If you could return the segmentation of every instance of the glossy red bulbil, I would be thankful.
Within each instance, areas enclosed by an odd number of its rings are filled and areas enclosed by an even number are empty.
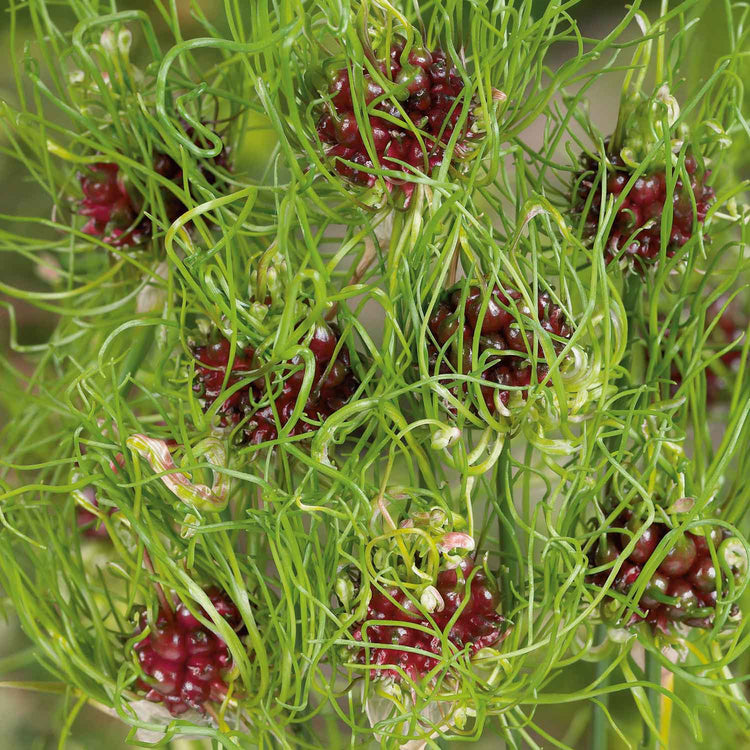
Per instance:
[[[94,163],[86,172],[79,173],[78,177],[84,197],[79,206],[78,213],[89,219],[81,231],[92,236],[101,237],[103,242],[113,247],[126,247],[138,245],[148,240],[152,232],[152,223],[146,216],[137,221],[140,212],[138,199],[130,195],[115,163]],[[170,156],[156,151],[153,160],[153,168],[155,172],[177,184],[182,185],[183,173],[181,168]],[[171,223],[187,209],[167,188],[162,188],[161,193],[168,219]],[[226,148],[211,160],[214,165],[229,169]],[[200,169],[210,184],[215,183],[215,175],[203,164]],[[186,136],[197,142],[193,128],[187,127]]]
[[[688,532],[674,544],[650,578],[638,603],[645,616],[632,615],[625,626],[629,626],[645,620],[655,628],[666,632],[669,623],[682,622],[691,627],[709,628],[713,626],[716,602],[716,569],[711,558],[709,546],[706,537]],[[590,567],[600,567],[612,563],[632,540],[633,536],[641,534],[633,551],[621,566],[613,584],[615,590],[625,595],[639,581],[642,571],[660,541],[670,531],[667,526],[659,523],[643,528],[635,518],[623,515],[615,525],[624,525],[631,533],[610,533],[605,535],[605,539],[594,547],[589,554]],[[729,534],[715,526],[710,532],[715,550]],[[611,571],[606,570],[588,576],[588,581],[603,587]]]
[[[382,97],[373,107],[375,111],[369,118],[374,150],[382,167],[409,175],[419,172],[428,173],[444,160],[444,147],[450,139],[462,114],[465,103],[460,101],[465,85],[457,70],[442,50],[411,49],[406,60],[402,60],[404,45],[400,43],[391,49],[390,64],[381,59],[379,69],[393,82],[386,91],[365,70],[364,75],[365,98],[368,104]],[[376,177],[364,170],[373,169],[375,165],[366,147],[353,109],[350,77],[346,68],[332,72],[328,88],[332,98],[332,108],[321,116],[317,125],[317,131],[322,142],[331,146],[326,155],[333,159],[337,173],[356,184],[370,187],[376,183]],[[454,150],[454,156],[459,155],[476,136],[471,129],[476,117],[469,111]],[[407,206],[415,184],[390,175],[384,179],[388,189],[401,188]],[[396,98],[409,120],[404,120],[402,113],[388,96]],[[412,126],[418,130],[424,143],[424,147],[414,133]],[[381,116],[381,112],[399,123]]]
[[[669,550],[658,568],[660,572],[672,578],[678,577],[687,573],[694,564],[696,556],[696,549],[690,535],[686,535],[677,539],[673,545]]]
[[[428,323],[434,340],[428,343],[429,365],[432,373],[438,367],[439,374],[458,373],[467,374],[473,370],[472,348],[475,331],[479,326],[478,362],[485,356],[481,378],[501,387],[481,386],[482,395],[490,413],[496,413],[495,397],[504,405],[508,405],[512,388],[519,388],[525,399],[532,381],[541,382],[548,372],[540,342],[537,349],[538,362],[536,372],[532,373],[528,350],[534,338],[531,328],[522,332],[513,313],[511,299],[521,308],[521,295],[517,290],[494,287],[486,310],[482,318],[483,293],[479,286],[471,286],[461,315],[461,290],[456,290],[437,306]],[[552,335],[554,348],[558,353],[563,347],[562,339],[569,339],[573,333],[565,319],[562,309],[551,301],[549,294],[543,292],[538,297],[538,318],[543,329]],[[459,321],[463,322],[463,341],[459,342]],[[458,393],[459,386],[452,391]]]
[[[242,429],[242,442],[256,445],[278,438],[278,425],[283,426],[288,422],[294,410],[304,378],[304,362],[299,356],[287,363],[291,372],[280,387],[278,383],[273,383],[268,391],[265,378],[258,378],[224,399],[218,413],[222,427],[231,427],[248,418]],[[339,339],[337,333],[328,325],[319,325],[308,345],[315,359],[314,381],[301,417],[290,431],[291,436],[315,431],[317,427],[314,422],[324,420],[347,403],[359,385],[350,368],[349,354],[346,348],[341,348],[335,360],[331,361]],[[194,352],[196,363],[193,390],[202,401],[204,412],[226,391],[246,377],[247,372],[257,367],[252,348],[237,351],[226,384],[222,389],[229,365],[230,342],[222,338],[218,343],[199,347]]]
[[[638,178],[625,197],[615,217],[606,245],[606,261],[610,261],[624,250],[624,257],[631,261],[634,269],[642,273],[659,257],[661,246],[661,225],[666,203],[671,199],[673,206],[673,216],[669,241],[665,256],[670,257],[692,237],[694,219],[699,223],[703,223],[715,197],[714,189],[705,183],[711,172],[698,175],[696,159],[689,155],[685,160],[685,169],[690,179],[689,188],[678,178],[670,198],[667,194],[666,174],[664,170],[651,172]],[[580,216],[584,212],[587,201],[591,195],[591,205],[585,220],[584,237],[592,241],[598,230],[603,191],[599,178],[599,161],[589,156],[582,158],[582,169],[575,177],[577,192],[574,198],[574,210]],[[614,170],[608,172],[606,194],[618,200],[634,172],[615,154],[609,154],[608,160]],[[694,212],[692,201],[693,195],[696,207]]]
[[[655,524],[641,529],[640,524],[635,517],[632,517],[628,523],[628,528],[631,532],[633,536],[638,536],[636,545],[630,555],[629,559],[639,564],[643,564],[648,560],[661,539],[661,530],[659,525]],[[631,538],[628,534],[622,534],[620,538],[621,549],[623,548],[630,542]]]
[[[380,667],[372,674],[376,678],[391,677],[399,680],[402,676],[396,667],[400,667],[411,680],[418,681],[439,664],[437,656],[443,654],[443,641],[432,625],[399,589],[389,590],[392,601],[373,587],[365,621],[355,625],[352,635],[354,640],[368,643],[370,647],[360,649],[355,656],[356,663],[376,665]],[[443,611],[433,611],[431,617],[438,629],[456,649],[461,650],[468,646],[472,656],[482,648],[496,646],[507,634],[504,617],[497,612],[500,598],[480,567],[472,578],[466,603],[466,583],[475,567],[472,560],[463,560],[458,568],[439,572],[435,586],[444,601]],[[380,648],[378,644],[418,649],[421,653],[392,648]],[[446,634],[449,623],[464,602],[463,609]],[[391,621],[398,624],[377,624],[377,621]],[[421,626],[430,631],[421,630],[414,626]],[[366,626],[366,621],[376,621]]]
[[[145,677],[137,685],[145,691],[147,700],[163,703],[173,715],[179,715],[191,708],[204,712],[206,701],[222,701],[228,689],[222,676],[231,665],[231,656],[224,641],[200,624],[183,603],[179,603],[174,613],[160,610],[156,622],[148,636],[134,646]],[[244,627],[239,611],[224,593],[214,587],[205,591],[218,612],[236,632],[241,633]],[[145,612],[141,617],[139,633],[146,628]]]

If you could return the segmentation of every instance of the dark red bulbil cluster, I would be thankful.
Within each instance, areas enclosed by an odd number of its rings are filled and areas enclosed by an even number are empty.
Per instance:
[[[139,212],[119,175],[118,165],[111,163],[96,163],[85,173],[78,174],[84,197],[78,212],[89,219],[83,228],[84,233],[102,238],[102,241],[114,247],[125,247],[140,244],[150,237],[152,229],[150,220],[144,217],[135,224]]]
[[[392,88],[384,89],[368,73],[364,75],[365,99],[368,104],[383,97],[373,108],[376,113],[370,115],[369,120],[375,152],[382,167],[412,175],[415,170],[428,173],[443,162],[445,144],[449,141],[462,113],[463,103],[457,101],[464,89],[464,82],[443,51],[413,48],[403,62],[404,45],[400,43],[391,49],[390,64],[382,60],[378,66],[383,75],[393,81]],[[364,144],[361,131],[353,110],[350,76],[346,68],[334,72],[330,79],[329,92],[332,97],[332,111],[325,112],[318,121],[317,130],[322,141],[332,146],[326,154],[332,158],[336,157],[335,167],[339,174],[357,184],[370,187],[376,183],[376,176],[360,169],[375,166]],[[468,142],[478,136],[471,130],[476,118],[469,112],[454,153],[458,155],[467,148]],[[407,205],[415,185],[392,178],[385,178],[389,190],[398,185],[404,193]],[[420,132],[424,141],[424,147],[405,121],[399,108],[390,100],[389,95],[397,99],[410,121]],[[400,125],[381,117],[379,111],[405,123]]]
[[[282,426],[288,422],[294,410],[304,378],[304,363],[301,357],[296,357],[288,363],[291,373],[282,383],[272,383],[269,393],[264,376],[258,378],[225,399],[218,412],[222,426],[231,427],[246,419],[243,428],[243,442],[255,445],[278,438],[277,421]],[[314,381],[302,415],[289,433],[295,435],[311,432],[318,428],[313,422],[324,420],[347,403],[358,387],[358,382],[350,368],[349,353],[345,347],[340,348],[336,360],[332,360],[339,338],[336,332],[328,325],[318,325],[309,344],[315,360]],[[216,343],[195,348],[196,363],[193,390],[203,401],[204,410],[208,409],[222,393],[245,378],[248,372],[258,367],[252,347],[236,353],[226,385],[222,389],[229,361],[230,342],[223,338]]]
[[[146,677],[137,683],[145,691],[147,700],[163,703],[173,716],[181,714],[192,708],[203,712],[206,701],[222,701],[227,691],[223,676],[233,663],[225,641],[199,623],[184,604],[180,603],[174,612],[161,609],[150,633],[135,646],[139,663]],[[244,626],[239,611],[223,592],[214,587],[205,591],[216,610],[236,632],[240,633]],[[146,628],[146,615],[142,613],[139,632]]]
[[[78,212],[89,219],[82,231],[92,236],[101,237],[102,241],[114,247],[131,247],[147,241],[152,232],[152,223],[146,216],[137,221],[140,211],[140,199],[130,193],[116,164],[102,162],[94,164],[85,172],[78,175],[84,197],[80,204]],[[183,171],[179,164],[168,155],[156,151],[153,161],[153,169],[160,175],[177,184],[182,185]],[[187,209],[170,190],[161,189],[167,217],[171,223]],[[227,151],[225,149],[211,160],[214,165],[229,169]],[[210,184],[215,183],[215,175],[203,165],[201,170]],[[193,128],[186,128],[186,134],[191,138],[195,137]]]
[[[402,623],[398,625],[370,624],[364,629],[364,621],[355,626],[352,634],[353,640],[369,642],[370,646],[359,650],[355,658],[357,663],[383,666],[373,676],[401,678],[399,671],[389,666],[399,667],[415,682],[439,664],[439,660],[428,654],[443,654],[442,640],[434,631],[433,627],[406,596],[403,591],[392,589],[388,592],[395,603],[391,602],[385,595],[373,588],[368,606],[366,621],[388,620]],[[469,646],[470,655],[474,655],[482,648],[496,646],[507,634],[504,617],[496,611],[499,603],[499,596],[480,567],[470,582],[468,600],[447,634],[448,639],[459,651]],[[434,611],[430,616],[443,634],[457,610],[466,598],[466,583],[474,568],[473,560],[463,560],[457,569],[450,569],[439,572],[435,586],[444,601],[443,611]],[[420,649],[424,654],[392,648],[378,648],[376,643]],[[431,632],[418,629],[414,625],[428,628]]]
[[[533,335],[531,329],[523,331],[511,310],[510,301],[515,301],[522,308],[521,295],[517,290],[494,288],[483,319],[479,321],[483,300],[483,292],[479,286],[471,286],[467,297],[463,316],[461,310],[461,289],[453,291],[446,300],[438,304],[429,321],[429,329],[436,341],[428,344],[430,369],[433,373],[440,357],[439,373],[446,374],[458,372],[460,362],[462,374],[467,374],[473,370],[472,347],[475,330],[479,325],[481,332],[478,349],[480,360],[485,350],[499,350],[504,353],[493,353],[487,357],[482,374],[483,379],[497,384],[502,387],[480,386],[488,410],[494,414],[496,410],[495,398],[499,398],[503,405],[507,405],[512,392],[503,386],[519,388],[525,399],[533,378],[538,383],[547,375],[548,367],[538,363],[535,374],[528,360],[528,346],[532,345]],[[569,339],[572,333],[561,308],[552,302],[546,291],[538,296],[538,318],[543,329],[559,339]],[[459,350],[458,326],[463,321],[463,348]],[[539,343],[537,355],[543,361],[544,353]],[[558,352],[563,346],[560,341],[552,340]],[[441,356],[440,352],[447,343],[450,347]]]
[[[626,625],[630,626],[644,620],[665,633],[669,623],[683,623],[691,627],[712,628],[717,599],[717,571],[710,554],[707,538],[687,532],[675,543],[650,579],[638,603],[639,608],[646,613],[644,618],[633,614]],[[669,530],[665,524],[654,523],[643,531],[633,551],[621,567],[613,585],[616,591],[625,595],[638,580],[642,570],[663,537]],[[631,533],[608,533],[604,543],[600,542],[590,554],[590,565],[595,568],[613,562],[632,539]],[[634,534],[639,533],[640,522],[628,512],[617,522]],[[730,535],[724,530],[713,528],[710,533],[715,549]],[[607,570],[590,576],[589,581],[603,586],[611,571]]]
[[[642,273],[659,257],[661,246],[661,222],[668,196],[665,170],[658,170],[639,177],[626,196],[616,215],[606,245],[606,258],[608,263],[625,249],[624,257],[633,263],[633,267]],[[665,253],[669,258],[692,237],[694,215],[698,223],[703,223],[715,197],[714,189],[705,183],[710,173],[698,174],[696,158],[689,156],[685,159],[685,168],[690,178],[690,190],[684,185],[682,179],[678,179],[671,197],[673,205],[673,216],[669,243]],[[603,190],[598,178],[599,162],[588,155],[583,161],[581,172],[576,176],[577,193],[574,199],[575,210],[579,216],[584,212],[586,203],[593,190],[590,209],[585,220],[584,237],[592,240],[598,229]],[[618,154],[609,154],[608,160],[612,168],[608,173],[606,193],[619,198],[633,174]],[[692,202],[693,195],[696,209],[694,214]]]

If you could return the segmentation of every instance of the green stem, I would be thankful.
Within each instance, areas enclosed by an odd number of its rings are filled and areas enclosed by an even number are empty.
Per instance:
[[[641,310],[643,298],[643,282],[640,276],[633,272],[626,274],[623,292],[623,303],[628,322],[628,342],[626,358],[624,363],[629,372],[630,382],[627,382],[627,376],[623,376],[618,382],[618,387],[627,387],[631,385],[637,385],[643,382],[644,370],[644,354],[641,348],[635,348],[634,343],[639,334],[638,327],[642,318]]]
[[[513,521],[513,514],[508,507],[506,519],[498,518],[501,558],[508,571],[507,581],[518,585],[518,577],[517,564],[511,553],[513,546],[513,536],[515,532]],[[513,503],[513,497],[506,491],[510,483],[508,475],[510,470],[509,451],[510,439],[506,440],[496,466],[496,491],[500,498],[506,497],[507,503]],[[504,612],[510,612],[512,605],[512,593],[510,585],[501,585],[501,594]]]
[[[632,344],[635,330],[633,323],[639,316],[640,301],[643,293],[643,282],[640,276],[636,272],[628,271],[625,276],[622,296],[623,304],[628,321],[628,343]]]
[[[118,378],[118,388],[122,396],[125,395],[130,385],[130,378],[136,374],[151,348],[155,334],[156,326],[150,325],[140,331],[132,348],[128,354],[124,362]]]
[[[656,67],[657,83],[660,85],[666,82],[667,74],[665,50],[666,44],[666,30],[662,25],[657,42],[657,60]],[[667,13],[669,9],[669,4],[668,0],[661,0],[660,18],[663,18]]]
[[[599,698],[600,706],[594,706],[591,739],[591,750],[608,750],[608,723],[605,711],[609,706],[609,693],[604,693]],[[597,688],[608,686],[610,675],[602,676],[607,671],[608,663],[603,659],[596,662],[595,667],[595,681]],[[596,629],[596,643],[601,644],[607,637],[607,625],[599,624]]]
[[[645,655],[646,676],[648,681],[656,685],[661,685],[661,665],[658,659],[651,653],[648,650]],[[654,724],[657,729],[659,728],[661,715],[661,692],[652,688],[649,691],[649,701],[651,708]],[[645,735],[648,739],[645,745],[649,750],[660,750],[662,747],[659,735],[646,726],[645,729]]]
[[[622,300],[628,323],[626,353],[623,364],[627,371],[616,382],[616,388],[620,390],[642,381],[643,354],[635,351],[633,345],[636,335],[636,325],[639,318],[639,310],[643,289],[642,279],[635,272],[628,272],[624,278]],[[605,444],[610,452],[614,453],[617,449],[620,439],[618,435],[605,439]],[[606,508],[606,501],[611,497],[611,479],[607,484],[604,499]]]

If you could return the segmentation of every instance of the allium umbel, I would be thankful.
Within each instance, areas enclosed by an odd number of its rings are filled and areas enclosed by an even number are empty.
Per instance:
[[[605,257],[608,262],[621,255],[624,261],[630,262],[634,269],[642,273],[659,258],[662,245],[662,228],[667,204],[671,202],[673,213],[666,245],[666,257],[670,258],[692,238],[695,224],[704,223],[715,196],[713,188],[705,183],[711,172],[699,173],[696,159],[689,155],[684,162],[688,184],[680,173],[673,175],[674,189],[668,190],[668,178],[665,169],[648,170],[636,180],[627,193],[623,194],[634,173],[618,154],[607,154],[606,197],[613,196],[616,202],[622,198],[622,203],[616,214],[610,231],[605,240]],[[574,198],[574,209],[579,216],[584,213],[587,201],[592,200],[585,217],[584,238],[592,241],[598,231],[602,201],[606,193],[599,178],[599,161],[587,155],[582,161],[582,170],[576,177],[577,192]]]
[[[656,629],[666,632],[669,623],[683,623],[689,627],[709,628],[713,625],[717,602],[717,581],[722,577],[712,558],[707,537],[687,532],[675,540],[657,569],[650,577],[637,604],[643,615],[631,614],[625,623],[628,627],[644,620]],[[614,591],[626,595],[633,586],[642,582],[642,571],[662,539],[671,530],[663,523],[654,523],[644,529],[636,517],[627,512],[619,520],[627,532],[606,534],[590,552],[590,565],[598,567],[614,563],[634,536],[638,537],[634,548],[620,567],[613,584]],[[739,542],[722,529],[711,528],[710,535],[718,560],[726,562],[738,584],[747,573],[747,562],[743,550],[741,555],[732,551]],[[610,574],[610,568],[590,576],[589,581],[602,586]],[[728,580],[723,576],[723,591],[725,596],[728,589]]]
[[[508,404],[513,390],[519,391],[525,400],[532,382],[540,382],[548,375],[548,366],[542,346],[538,344],[536,369],[532,368],[529,351],[535,341],[532,326],[522,327],[515,316],[512,302],[520,310],[521,316],[530,318],[530,313],[524,306],[521,293],[513,289],[492,288],[486,310],[480,319],[485,294],[479,285],[471,285],[462,311],[461,307],[462,291],[458,289],[448,294],[436,307],[427,324],[434,340],[428,344],[430,371],[437,367],[442,375],[459,372],[469,375],[480,363],[474,361],[472,351],[473,341],[478,328],[480,334],[477,357],[481,361],[486,353],[480,377],[494,385],[481,385],[481,392],[490,414],[499,411]],[[563,340],[571,338],[572,331],[561,308],[552,301],[548,293],[544,292],[538,295],[537,314],[542,328],[553,337],[553,348],[557,353],[562,349]],[[459,325],[462,325],[462,341],[459,340]]]
[[[84,233],[101,238],[103,242],[113,247],[127,247],[141,244],[150,238],[153,228],[151,220],[144,216],[139,219],[143,206],[143,199],[126,182],[118,165],[113,163],[98,162],[79,174],[78,178],[84,196],[77,213],[90,219],[82,229]],[[157,174],[181,187],[183,183],[183,169],[171,156],[157,151],[153,156],[153,169]],[[173,222],[186,210],[186,206],[169,190],[163,187],[160,191],[167,221]],[[225,147],[219,154],[211,159],[213,166],[229,169],[228,152]],[[208,183],[213,184],[217,178],[205,163],[201,163],[199,168]],[[200,141],[193,128],[188,127],[185,134],[195,142]]]
[[[329,78],[330,104],[317,123],[317,131],[322,142],[331,146],[326,152],[340,175],[359,185],[371,187],[377,183],[377,176],[371,172],[376,166],[408,175],[428,173],[443,162],[446,146],[453,136],[456,128],[461,127],[453,150],[453,158],[460,158],[468,153],[471,143],[483,135],[476,126],[475,101],[466,101],[464,80],[445,52],[418,47],[411,48],[407,55],[401,42],[392,47],[389,60],[377,60],[376,66],[386,81],[379,81],[365,69],[363,73],[364,100],[370,107],[367,125],[357,119],[353,108],[352,81],[347,68],[333,70]],[[398,186],[403,192],[408,206],[415,184],[396,175],[386,175],[384,179],[388,192]],[[458,125],[467,105],[469,109],[462,124]]]
[[[298,356],[288,362],[288,373],[282,383],[274,382],[269,389],[265,376],[259,376],[224,399],[218,410],[220,426],[230,428],[243,422],[241,442],[257,444],[277,439],[279,426],[283,427],[293,415],[305,375],[304,360]],[[339,339],[333,328],[324,323],[316,327],[309,344],[315,363],[315,369],[312,386],[300,417],[289,432],[293,436],[311,432],[317,429],[317,422],[324,420],[347,403],[356,390],[359,383],[351,371],[348,349],[341,347],[333,358]],[[228,376],[230,342],[223,338],[216,343],[197,347],[194,352],[196,363],[193,389],[202,402],[205,410],[209,409],[222,394],[237,384],[258,366],[252,347],[237,350]]]
[[[352,639],[368,644],[356,652],[355,661],[360,664],[376,665],[371,677],[378,678],[389,677],[401,679],[399,668],[413,681],[418,681],[439,664],[444,650],[444,638],[450,651],[461,651],[467,648],[470,658],[483,648],[496,646],[507,634],[505,618],[497,612],[499,601],[498,593],[481,568],[475,568],[473,560],[465,559],[456,568],[446,569],[438,574],[433,593],[435,607],[427,619],[411,601],[403,590],[392,588],[385,595],[373,587],[365,621],[356,625],[352,632]],[[402,650],[399,646],[420,651]]]
[[[225,641],[207,629],[195,618],[184,604],[180,603],[174,612],[161,608],[149,634],[134,646],[145,677],[139,681],[139,687],[146,691],[147,700],[163,703],[173,715],[179,715],[192,708],[203,712],[208,701],[220,702],[226,696],[227,688],[224,678],[233,663]],[[237,607],[217,588],[209,588],[206,593],[217,611],[235,632],[240,632],[244,626]],[[143,632],[147,624],[145,613],[140,618],[139,632]]]

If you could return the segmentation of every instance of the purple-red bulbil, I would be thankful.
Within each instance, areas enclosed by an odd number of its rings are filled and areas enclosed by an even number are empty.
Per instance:
[[[139,213],[124,183],[120,178],[118,165],[111,163],[95,163],[84,173],[79,174],[79,180],[84,197],[79,207],[79,213],[89,219],[83,228],[84,233],[102,238],[102,241],[114,247],[126,247],[140,244],[150,237],[152,229],[151,221],[144,217],[135,223]]]
[[[103,242],[113,247],[128,247],[138,245],[148,240],[152,232],[152,222],[144,216],[139,219],[141,200],[130,192],[119,171],[118,164],[99,162],[92,165],[83,172],[79,173],[78,177],[84,197],[79,205],[78,214],[89,218],[82,231],[87,234],[101,238]],[[180,165],[167,154],[156,152],[153,158],[153,169],[161,176],[181,186],[183,181],[183,171]],[[168,219],[171,223],[187,209],[172,192],[163,187],[161,193]],[[226,148],[211,160],[213,165],[229,169]],[[210,185],[215,182],[215,175],[203,164],[200,168]],[[192,127],[186,129],[187,136],[198,142]]]

